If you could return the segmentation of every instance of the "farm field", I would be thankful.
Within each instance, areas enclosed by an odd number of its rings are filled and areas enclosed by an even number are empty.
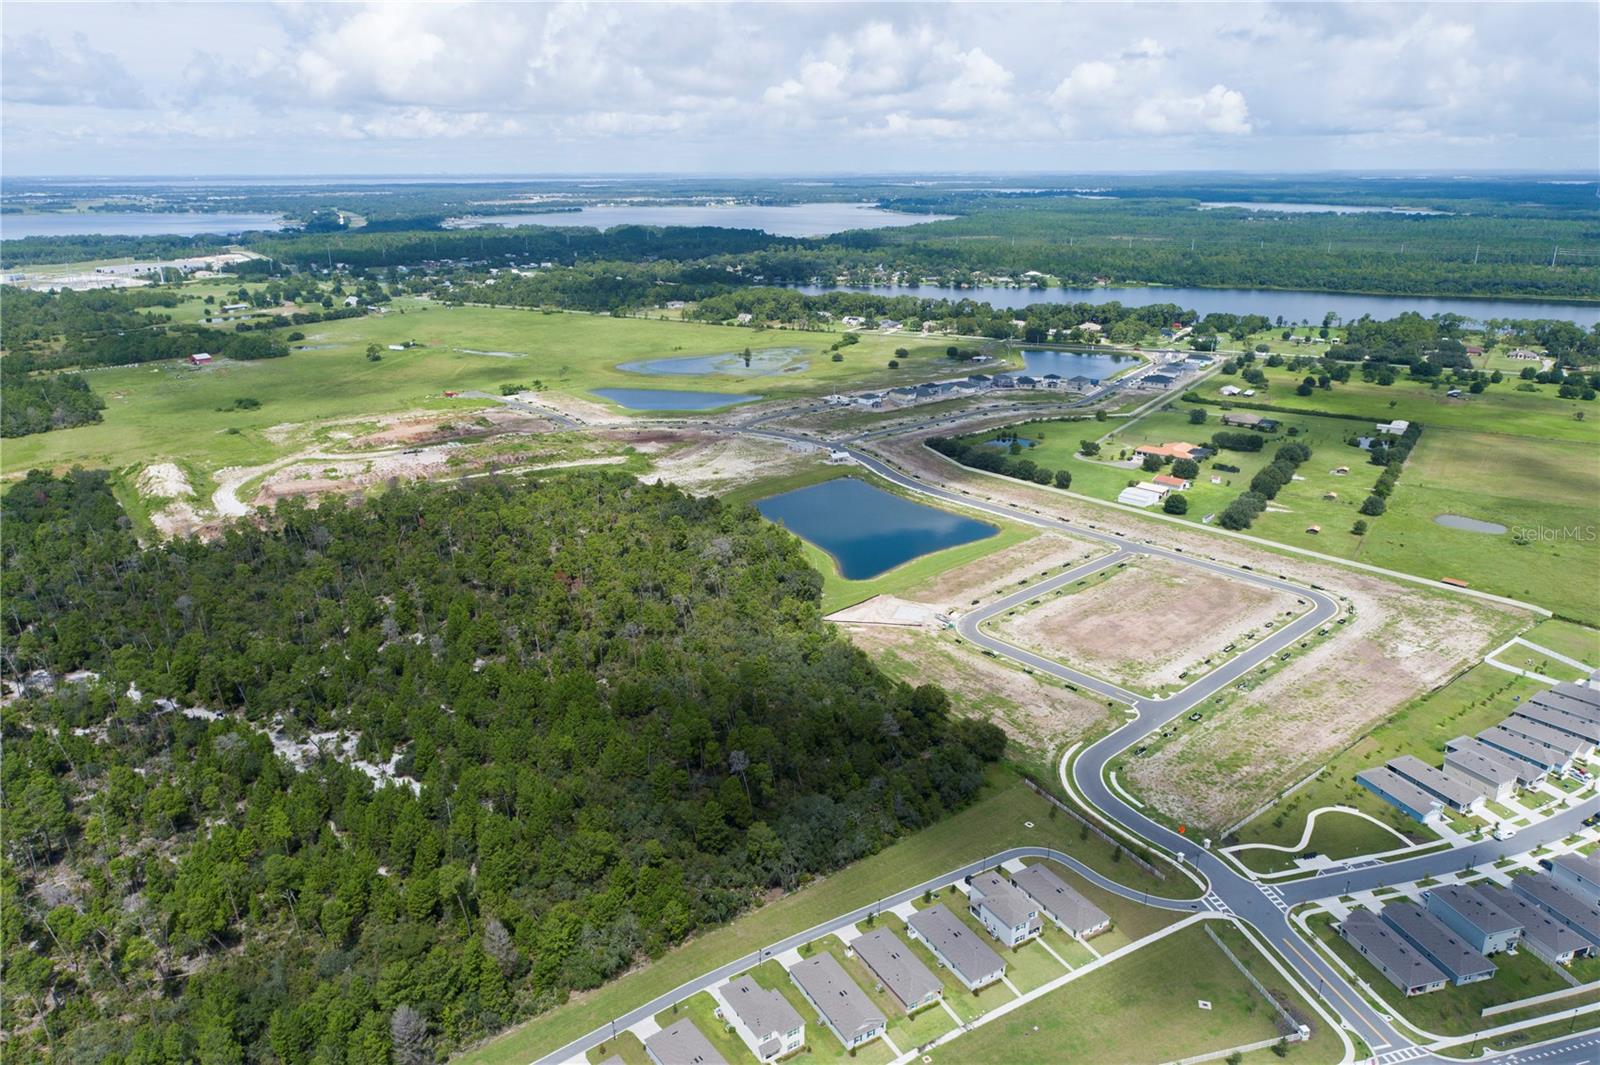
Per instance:
[[[988,623],[998,636],[1145,694],[1178,685],[1228,659],[1226,648],[1252,640],[1303,611],[1293,594],[1268,589],[1157,558],[1141,558],[1093,576]]]
[[[934,1052],[933,1061],[1002,1061],[1019,1065],[1093,1059],[1107,1047],[1116,1047],[1119,1062],[1156,1063],[1273,1038],[1277,1033],[1272,1009],[1197,925],[1181,929],[965,1035],[942,1054]],[[1317,1046],[1314,1054],[1306,1048],[1290,1048],[1289,1061],[1334,1062],[1339,1055]],[[1201,1009],[1200,1001],[1211,1003],[1210,1010]]]
[[[1049,805],[1023,785],[1012,769],[994,768],[989,793],[971,807],[838,872],[750,912],[671,951],[647,967],[630,972],[594,992],[575,999],[461,1055],[460,1061],[488,1065],[523,1065],[699,974],[738,958],[776,940],[1005,847],[1026,844],[1054,846],[1130,886],[1172,896],[1192,895],[1197,889],[1185,879],[1156,880],[1128,861],[1112,861],[1112,849],[1092,836],[1081,840],[1070,818],[1049,816]]]

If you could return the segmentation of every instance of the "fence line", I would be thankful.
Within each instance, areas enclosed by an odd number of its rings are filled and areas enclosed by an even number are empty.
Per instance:
[[[1300,1022],[1294,1018],[1277,998],[1271,994],[1256,976],[1248,969],[1216,934],[1212,928],[1205,927],[1206,934],[1238,971],[1274,1009],[1286,1030],[1295,1033],[1297,1037],[1300,1031]]]
[[[1085,827],[1098,838],[1107,843],[1122,849],[1125,856],[1142,869],[1164,882],[1167,878],[1164,872],[1128,849],[1124,841],[1111,835],[1085,816],[1068,806],[1029,777],[1024,776],[1023,781],[1034,792],[1051,803],[1053,807],[1073,818],[1079,825]]]

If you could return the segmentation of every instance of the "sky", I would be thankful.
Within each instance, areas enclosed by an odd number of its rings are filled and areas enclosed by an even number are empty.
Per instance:
[[[5,3],[0,6],[0,173],[19,175],[559,174],[640,173],[746,174],[1230,170],[1558,170],[1591,173],[1600,167],[1600,3],[1584,3],[797,4]]]

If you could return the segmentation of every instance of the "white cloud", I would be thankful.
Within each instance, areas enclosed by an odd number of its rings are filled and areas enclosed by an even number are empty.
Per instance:
[[[58,46],[42,33],[6,35],[0,57],[0,86],[5,100],[46,106],[83,105],[116,109],[148,107],[149,101],[144,90],[114,54],[94,49],[82,33],[76,33]]]

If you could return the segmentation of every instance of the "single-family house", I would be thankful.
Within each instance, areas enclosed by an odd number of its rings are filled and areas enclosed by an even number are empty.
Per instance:
[[[1386,764],[1388,768],[1458,812],[1475,813],[1482,809],[1487,791],[1480,785],[1451,776],[1411,755],[1404,755],[1391,760]]]
[[[1428,912],[1451,929],[1474,950],[1484,956],[1515,948],[1523,932],[1522,923],[1484,896],[1466,885],[1447,884],[1431,888],[1423,893],[1422,898]]]
[[[1223,396],[1236,396],[1241,393],[1241,389],[1233,385],[1224,385],[1219,390],[1219,394]]]
[[[941,904],[936,904],[912,915],[907,922],[907,936],[926,944],[941,965],[947,968],[970,990],[975,991],[1002,978],[1007,965],[976,933]]]
[[[804,996],[818,1011],[823,1022],[840,1040],[847,1051],[885,1035],[886,1021],[867,994],[858,987],[830,953],[820,952],[791,966],[788,974]]]
[[[1450,742],[1456,746],[1447,750],[1444,759],[1444,774],[1474,784],[1485,789],[1487,798],[1497,801],[1502,801],[1512,796],[1519,779],[1519,771],[1506,756],[1466,737],[1460,737]]]
[[[1220,422],[1226,426],[1242,427],[1269,431],[1276,428],[1276,421],[1264,418],[1257,414],[1245,411],[1229,411],[1223,413],[1220,418]]]
[[[1558,856],[1540,863],[1549,870],[1551,879],[1570,892],[1586,899],[1591,903],[1600,903],[1600,859],[1573,853]]]
[[[800,1050],[805,1042],[804,1021],[780,992],[761,987],[746,973],[711,993],[724,1005],[719,1015],[726,1019],[760,1062],[770,1062]]]
[[[1104,328],[1098,323],[1089,321],[1078,324],[1077,328],[1084,333],[1098,334],[1102,332]]]
[[[729,1065],[690,1018],[686,1017],[644,1039],[644,1045],[648,1058],[657,1065]]]
[[[1537,352],[1522,348],[1516,348],[1507,353],[1506,357],[1513,360],[1522,361],[1540,361],[1542,357]]]
[[[1456,935],[1443,921],[1412,902],[1396,902],[1385,905],[1379,916],[1458,986],[1492,978],[1499,967]]]
[[[943,982],[912,952],[911,948],[890,930],[879,928],[851,941],[849,946],[886,989],[891,992],[908,1013],[937,1002],[943,995]]]
[[[741,312],[736,317],[736,323],[740,325],[745,325],[750,324],[753,320],[753,314],[746,312]]]
[[[1555,881],[1549,873],[1512,877],[1512,889],[1546,911],[1556,920],[1580,936],[1593,948],[1600,948],[1600,908],[1594,903],[1567,889]]]
[[[1037,905],[1043,914],[1071,935],[1086,938],[1107,930],[1111,922],[1107,914],[1064,881],[1052,870],[1043,864],[1032,864],[1017,872],[1011,881]]]
[[[190,355],[188,361],[193,367],[203,367],[213,364],[214,358],[210,353],[201,352]]]
[[[1594,956],[1595,946],[1552,916],[1549,912],[1509,888],[1482,881],[1471,886],[1475,891],[1522,925],[1521,944],[1550,964],[1566,965],[1576,958]]]
[[[1181,491],[1186,491],[1190,489],[1192,483],[1186,479],[1167,474],[1158,474],[1152,478],[1153,483],[1172,490]]]
[[[994,375],[992,379],[992,384],[994,388],[1001,389],[1013,389],[1017,387],[1017,383],[1016,378],[1012,375],[1003,373]]]
[[[1393,435],[1398,436],[1404,434],[1409,427],[1409,421],[1397,419],[1389,422],[1376,424],[1376,431],[1381,435]]]
[[[1018,375],[1015,379],[1015,384],[1017,388],[1035,389],[1039,386],[1040,382],[1034,377],[1027,375]]]
[[[999,942],[1013,949],[1042,932],[1042,923],[1037,905],[1005,877],[991,871],[968,878],[968,909]]]
[[[1339,935],[1408,997],[1443,989],[1449,978],[1388,925],[1367,909],[1355,909],[1339,924]]]
[[[1092,379],[1086,376],[1079,374],[1067,379],[1066,384],[1069,389],[1079,392],[1086,392],[1099,384],[1098,379]]]
[[[1134,454],[1141,457],[1152,455],[1165,458],[1199,458],[1209,454],[1210,450],[1187,442],[1168,442],[1161,444],[1150,444],[1137,446],[1134,450]]]
[[[1062,382],[1060,374],[1048,373],[1043,376],[1042,380],[1045,388],[1050,389],[1060,389]]]
[[[348,308],[352,308],[358,306],[360,302],[359,296],[349,295],[343,301],[343,305]]]
[[[1378,767],[1358,772],[1356,778],[1358,783],[1417,821],[1425,823],[1439,816],[1443,805],[1439,799],[1424,791],[1386,767]]]

